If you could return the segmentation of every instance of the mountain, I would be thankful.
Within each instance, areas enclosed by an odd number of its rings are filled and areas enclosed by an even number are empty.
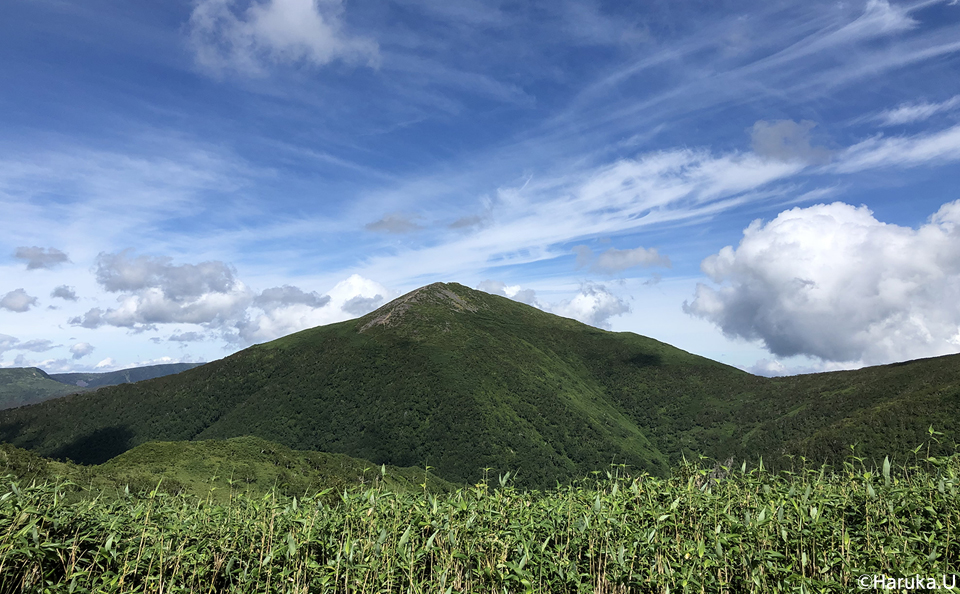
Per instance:
[[[49,374],[37,368],[16,368],[0,369],[0,410],[36,403],[66,395],[94,389],[104,386],[135,382],[180,372],[201,365],[201,363],[177,363],[138,367],[111,372],[91,373],[71,373]]]
[[[50,374],[51,378],[62,383],[92,389],[104,386],[131,383],[178,373],[201,365],[204,363],[176,363],[174,364],[165,364],[137,367],[110,372],[94,373],[70,373]]]
[[[0,370],[0,409],[6,409],[41,402],[48,399],[82,391],[80,387],[67,385],[52,378],[42,370],[37,368],[5,368]]]
[[[274,490],[284,495],[301,497],[328,489],[335,495],[350,487],[381,482],[393,492],[423,491],[442,492],[453,490],[454,485],[421,468],[381,467],[370,462],[343,455],[294,450],[259,438],[246,436],[231,439],[188,442],[153,442],[136,447],[100,465],[84,466],[51,460],[8,444],[0,444],[0,475],[12,474],[25,485],[35,481],[68,480],[82,488],[89,487],[91,497],[127,490],[134,493],[153,490],[159,485],[160,490],[169,493],[184,493],[200,497],[221,500],[241,491],[257,497]]]
[[[358,319],[303,331],[176,375],[79,394],[0,413],[0,439],[45,455],[98,464],[146,442],[221,439],[251,434],[297,449],[338,453],[397,466],[429,466],[448,481],[473,482],[489,472],[519,470],[518,485],[544,488],[619,462],[659,475],[682,456],[746,457],[776,464],[786,454],[810,454],[827,461],[849,455],[848,443],[859,442],[862,455],[904,455],[925,439],[931,423],[942,432],[940,449],[949,450],[960,415],[960,356],[944,357],[895,366],[777,379],[761,378],[646,337],[604,331],[503,298],[458,285],[437,283],[418,289]]]

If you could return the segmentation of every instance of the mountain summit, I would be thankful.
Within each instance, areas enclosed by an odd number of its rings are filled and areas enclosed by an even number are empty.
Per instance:
[[[299,449],[338,453],[397,466],[429,466],[449,481],[472,482],[491,472],[517,471],[522,486],[548,487],[618,462],[659,475],[682,455],[774,457],[790,452],[825,458],[847,455],[850,442],[878,455],[908,451],[922,441],[930,424],[949,429],[960,419],[960,356],[856,371],[777,379],[761,378],[636,334],[608,332],[454,283],[435,283],[407,294],[358,319],[302,331],[176,375],[71,396],[0,413],[0,439],[45,455],[97,464],[147,441],[195,440],[253,435]],[[884,432],[882,424],[896,423],[896,430]]]

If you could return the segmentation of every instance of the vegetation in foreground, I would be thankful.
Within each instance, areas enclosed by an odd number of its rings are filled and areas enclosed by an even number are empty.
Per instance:
[[[342,491],[330,505],[327,492],[300,499],[271,494],[261,497],[234,494],[224,503],[155,491],[112,499],[65,501],[66,484],[3,485],[0,505],[0,592],[612,592],[849,592],[857,589],[858,575],[937,576],[960,568],[960,498],[960,455],[947,458],[927,458],[908,467],[870,469],[854,461],[832,472],[825,468],[771,473],[761,469],[701,469],[685,463],[668,479],[613,474],[545,492],[515,490],[505,477],[444,495],[394,492],[383,486]]]
[[[399,492],[427,489],[431,492],[451,492],[456,486],[421,468],[385,467],[386,477],[380,478],[381,466],[345,455],[296,450],[252,436],[246,436],[224,440],[208,440],[192,442],[151,442],[132,449],[103,464],[86,466],[48,459],[8,444],[0,444],[0,476],[10,474],[23,484],[63,481],[71,482],[73,486],[63,492],[68,499],[111,497],[122,491],[157,491],[166,494],[202,497],[211,502],[224,502],[239,492],[254,498],[270,493],[293,498],[332,488],[333,492],[382,481],[383,488]]]

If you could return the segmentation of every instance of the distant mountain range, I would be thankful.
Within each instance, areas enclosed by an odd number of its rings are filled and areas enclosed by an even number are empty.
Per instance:
[[[110,372],[94,373],[71,373],[49,374],[38,368],[10,368],[0,369],[0,410],[37,403],[68,394],[92,390],[104,386],[135,382],[177,373],[201,365],[201,363],[178,363],[138,367]]]
[[[427,467],[451,482],[474,482],[488,472],[518,471],[518,485],[546,488],[618,462],[659,475],[682,456],[749,459],[771,465],[791,464],[791,454],[819,461],[838,461],[849,455],[902,458],[930,439],[929,426],[940,432],[931,446],[934,452],[954,452],[960,411],[960,355],[857,370],[770,379],[758,377],[643,336],[604,331],[503,298],[458,285],[437,283],[418,289],[358,319],[303,331],[183,372],[133,384],[115,385],[0,412],[0,439],[43,455],[98,465],[145,442],[221,439],[250,435],[302,450],[338,453],[401,467]]]

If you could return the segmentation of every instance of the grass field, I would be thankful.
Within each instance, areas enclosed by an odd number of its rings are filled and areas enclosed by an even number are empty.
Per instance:
[[[446,494],[390,491],[381,480],[371,486],[302,497],[232,495],[224,501],[152,491],[76,499],[68,496],[74,485],[52,482],[27,486],[5,481],[0,496],[0,592],[536,592],[849,592],[857,590],[856,579],[864,574],[940,576],[960,568],[960,455],[871,469],[853,459],[841,468],[786,471],[680,465],[670,478],[626,475],[622,468],[546,492],[513,489],[510,477],[500,477]]]

